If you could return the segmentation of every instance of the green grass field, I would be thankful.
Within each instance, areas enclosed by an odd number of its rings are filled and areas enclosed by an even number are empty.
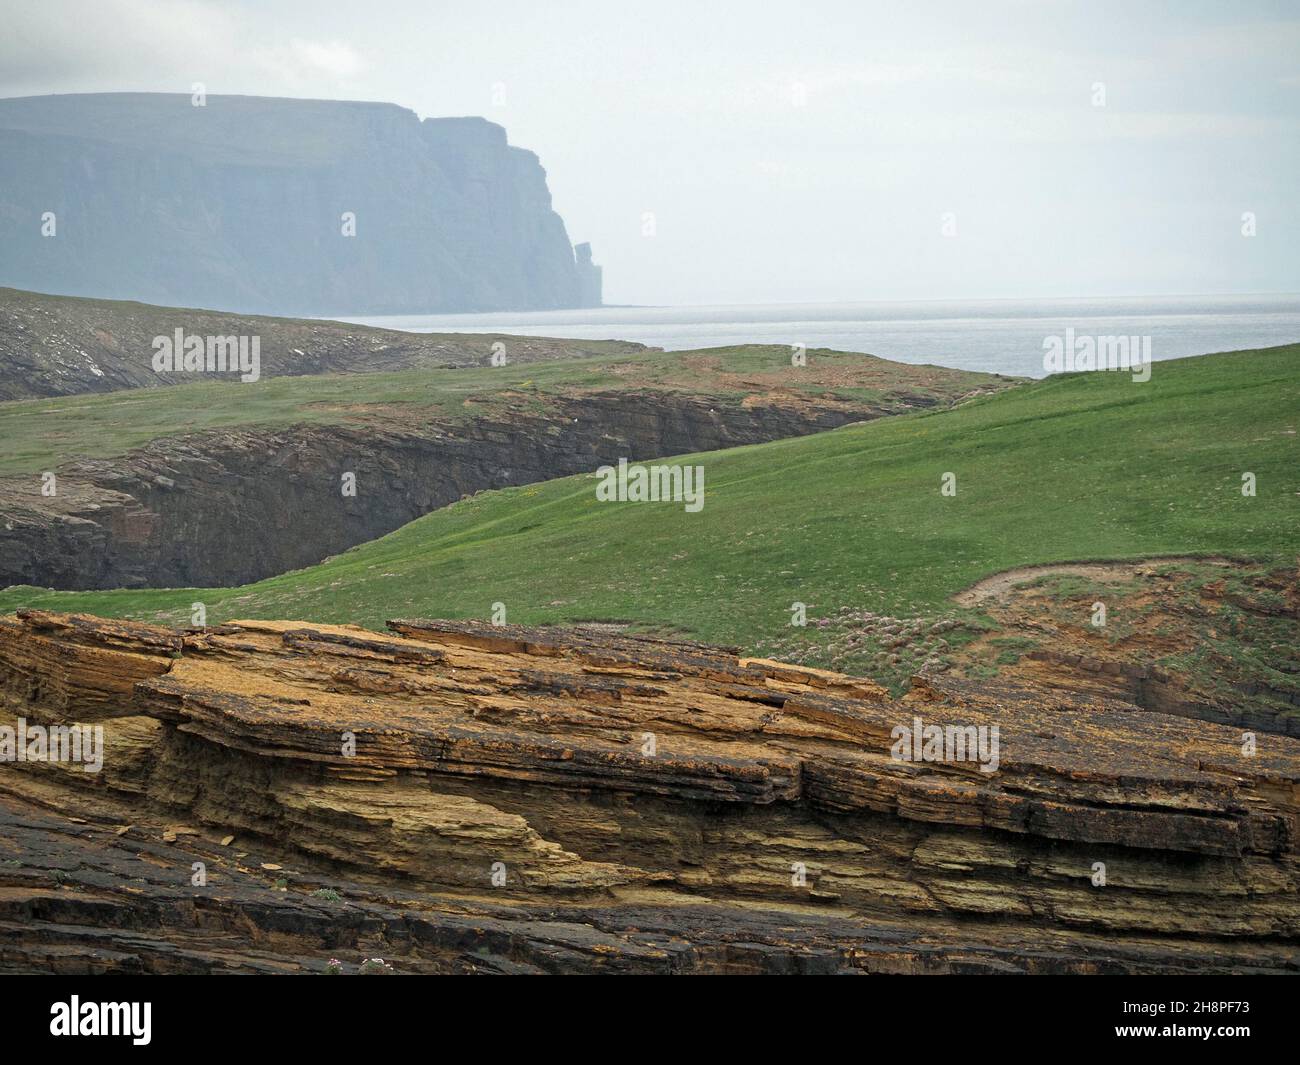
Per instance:
[[[809,352],[809,367],[792,371],[788,346],[752,345],[697,351],[653,352],[459,369],[404,370],[399,372],[266,378],[254,384],[218,381],[0,404],[0,475],[47,470],[70,458],[117,456],[161,436],[246,425],[281,426],[309,423],[335,423],[392,417],[394,405],[413,416],[460,417],[479,412],[503,392],[560,393],[578,390],[644,388],[671,389],[718,396],[740,396],[749,391],[737,379],[756,376],[755,386],[781,386],[816,398],[886,404],[902,396],[930,396],[941,402],[980,388],[1004,387],[1010,379],[944,368],[894,363],[868,355],[816,349]]]
[[[1016,566],[1058,561],[1207,553],[1274,561],[1294,557],[1300,546],[1300,345],[1156,363],[1149,383],[1134,383],[1126,372],[1055,376],[945,411],[883,419],[814,436],[675,460],[704,466],[706,503],[700,513],[686,513],[681,504],[597,502],[593,475],[474,496],[317,566],[241,588],[58,593],[16,587],[0,594],[0,611],[26,606],[187,623],[192,601],[206,603],[209,624],[236,617],[275,617],[358,623],[376,628],[398,616],[489,617],[494,601],[506,604],[508,622],[629,621],[645,628],[754,647],[788,631],[791,603],[804,602],[811,620],[850,606],[902,616],[944,612],[952,595],[980,578]],[[1242,496],[1244,472],[1256,474],[1257,496]],[[941,495],[941,477],[956,474],[956,496]]]

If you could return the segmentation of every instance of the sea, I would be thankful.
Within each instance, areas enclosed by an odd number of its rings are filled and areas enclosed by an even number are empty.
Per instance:
[[[1300,342],[1300,294],[1286,295],[823,303],[697,306],[611,306],[586,310],[349,318],[351,322],[415,331],[499,333],[568,338],[629,340],[672,351],[742,344],[775,344],[863,352],[898,361],[1030,377],[1046,376],[1044,355],[1049,338],[1118,336],[1149,337],[1152,361]]]

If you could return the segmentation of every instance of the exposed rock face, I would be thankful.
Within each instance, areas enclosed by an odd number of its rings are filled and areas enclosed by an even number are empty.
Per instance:
[[[579,307],[584,284],[562,220],[553,210],[545,173],[534,153],[508,145],[504,129],[481,118],[419,118],[409,110],[383,103],[210,96],[199,107],[189,95],[122,93],[0,99],[0,284],[51,292],[263,313],[339,315]]]
[[[633,342],[568,340],[492,334],[415,333],[328,321],[244,315],[116,301],[55,296],[0,288],[0,401],[109,392],[117,390],[194,383],[196,378],[236,380],[240,372],[157,372],[152,365],[155,338],[183,330],[186,335],[259,338],[260,379],[332,373],[383,372],[441,367],[489,366],[495,342],[505,343],[512,363],[635,353],[651,350]]]
[[[116,459],[75,461],[59,470],[57,497],[42,496],[39,476],[0,477],[0,585],[25,584],[71,589],[153,586],[233,586],[299,568],[392,531],[415,518],[480,490],[522,485],[597,469],[602,464],[713,450],[815,432],[897,410],[849,404],[754,404],[647,390],[552,397],[543,413],[521,408],[467,422],[387,422],[359,427],[318,425],[214,431],[154,441],[149,447]],[[356,473],[357,496],[341,495],[341,475]],[[918,407],[934,402],[917,396]]]
[[[1028,574],[999,575],[985,581],[963,597],[979,604],[998,625],[963,647],[958,664],[972,668],[996,656],[999,641],[1020,640],[1020,657],[1000,665],[999,675],[1027,687],[1067,690],[1127,701],[1147,709],[1227,724],[1243,730],[1262,730],[1300,737],[1300,571],[1295,564],[1273,566],[1212,559],[1187,558],[1040,567],[1037,581]],[[1052,578],[1066,575],[1096,583],[1061,593]],[[1106,603],[1110,614],[1105,628],[1089,623],[1098,600]]]
[[[575,630],[533,630],[458,622],[393,621],[393,635],[291,622],[247,622],[180,634],[146,625],[32,612],[0,621],[2,723],[100,723],[107,735],[103,772],[88,775],[77,764],[0,763],[0,967],[10,971],[320,971],[328,958],[386,957],[399,971],[836,972],[1228,972],[1300,970],[1299,741],[1269,735],[1246,757],[1237,730],[1062,694],[923,683],[898,701],[869,681],[737,656],[724,649]],[[969,761],[895,761],[893,728],[926,723],[1000,728],[996,771]],[[206,883],[194,884],[193,862],[205,862]]]

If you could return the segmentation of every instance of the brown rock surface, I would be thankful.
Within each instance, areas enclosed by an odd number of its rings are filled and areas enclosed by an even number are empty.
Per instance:
[[[958,668],[977,673],[982,664],[999,659],[998,677],[1034,689],[1063,690],[1125,701],[1164,714],[1198,718],[1239,728],[1300,737],[1300,568],[1293,564],[1282,566],[1217,559],[1158,558],[1134,562],[1055,565],[1001,574],[980,582],[957,599],[964,605],[979,605],[995,623],[955,656]],[[1104,604],[1108,613],[1104,628],[1091,623],[1096,604]]]
[[[1299,741],[1265,734],[1247,756],[1237,728],[1145,711],[1119,700],[929,679],[898,700],[868,680],[753,659],[723,649],[580,629],[530,629],[462,622],[392,621],[393,635],[297,622],[245,622],[181,634],[140,624],[31,612],[0,621],[0,723],[100,723],[107,747],[100,774],[67,764],[0,764],[0,969],[11,971],[320,971],[328,958],[385,957],[401,971],[1115,972],[1300,970]],[[969,761],[904,762],[891,757],[893,728],[924,723],[999,728],[997,769]],[[192,884],[194,862],[205,863],[207,884]]]

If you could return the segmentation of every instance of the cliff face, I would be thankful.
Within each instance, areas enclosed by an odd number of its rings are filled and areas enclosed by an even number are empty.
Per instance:
[[[70,763],[0,761],[0,971],[322,972],[332,956],[350,965],[379,954],[401,972],[1294,972],[1300,969],[1299,740],[1265,735],[1247,756],[1238,729],[1146,712],[1102,699],[919,679],[901,701],[866,680],[751,658],[724,649],[583,630],[547,630],[457,622],[393,621],[390,634],[298,622],[242,622],[188,633],[81,616],[28,612],[0,621],[0,726],[83,722],[104,728],[101,772]],[[894,729],[926,724],[998,731],[995,760],[898,758]]]
[[[0,100],[0,284],[57,293],[283,314],[378,314],[561,308],[581,306],[591,275],[581,275],[563,223],[552,209],[544,171],[534,153],[507,145],[505,129],[479,118],[425,119],[392,104],[214,96],[195,107],[190,96],[167,94],[93,94]]]

